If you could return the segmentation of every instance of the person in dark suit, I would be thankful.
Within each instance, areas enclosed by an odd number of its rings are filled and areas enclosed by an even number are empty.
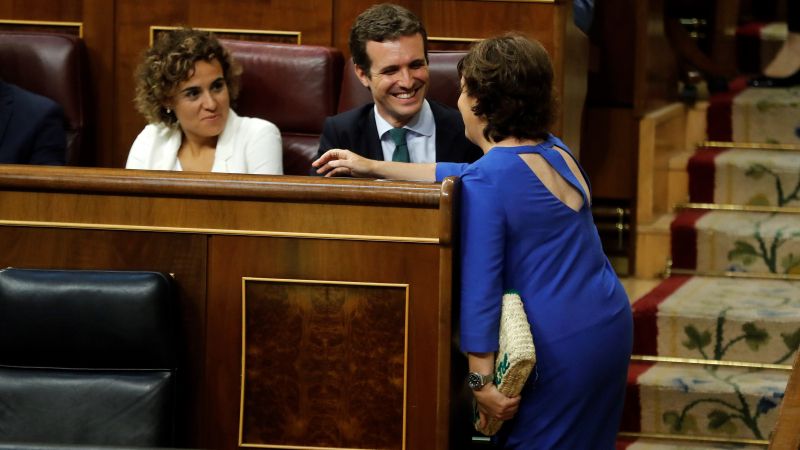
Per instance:
[[[358,16],[351,30],[349,44],[357,76],[365,88],[370,89],[374,102],[325,119],[318,156],[330,149],[347,149],[371,159],[421,163],[438,162],[473,162],[482,155],[481,150],[465,138],[463,122],[458,110],[425,99],[429,78],[427,50],[427,33],[418,18],[405,8],[391,4],[379,4],[368,9]]]
[[[67,140],[64,125],[65,120],[61,107],[50,99],[27,91],[15,85],[0,80],[0,163],[11,164],[65,165],[66,161],[66,150]]]

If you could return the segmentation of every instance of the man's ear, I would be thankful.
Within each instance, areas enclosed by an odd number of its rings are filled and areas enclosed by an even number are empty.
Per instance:
[[[359,65],[354,65],[354,70],[356,75],[364,87],[369,88],[371,79],[370,78],[370,74],[366,71]]]

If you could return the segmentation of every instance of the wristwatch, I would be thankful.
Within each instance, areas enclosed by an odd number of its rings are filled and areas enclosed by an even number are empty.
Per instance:
[[[494,380],[493,374],[483,375],[479,373],[475,372],[468,373],[467,382],[469,387],[473,390],[479,390],[485,385],[490,382]]]

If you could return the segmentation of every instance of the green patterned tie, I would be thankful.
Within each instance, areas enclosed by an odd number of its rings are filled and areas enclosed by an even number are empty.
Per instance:
[[[406,136],[407,130],[404,128],[394,128],[389,130],[389,133],[396,146],[391,160],[399,162],[410,162],[410,158],[406,140]]]

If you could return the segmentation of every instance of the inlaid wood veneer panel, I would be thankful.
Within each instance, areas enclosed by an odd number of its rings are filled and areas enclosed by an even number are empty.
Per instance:
[[[330,284],[284,280],[245,279],[243,291],[244,324],[243,389],[240,446],[299,446],[303,447],[400,449],[403,445],[407,306],[407,286],[354,283]]]

